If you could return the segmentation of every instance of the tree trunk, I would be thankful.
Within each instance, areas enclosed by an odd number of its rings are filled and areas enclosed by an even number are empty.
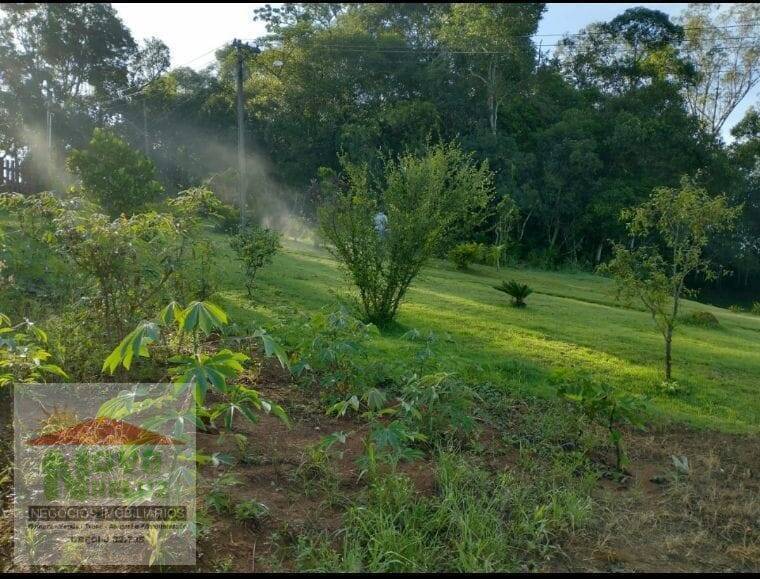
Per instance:
[[[665,377],[666,381],[671,381],[672,359],[672,329],[668,328],[665,335]]]
[[[498,104],[496,92],[497,69],[493,58],[489,64],[488,79],[488,85],[487,89],[488,93],[489,122],[491,133],[496,136],[498,119]]]

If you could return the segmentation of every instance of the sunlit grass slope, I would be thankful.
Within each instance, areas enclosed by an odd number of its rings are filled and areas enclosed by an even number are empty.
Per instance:
[[[600,276],[475,266],[468,272],[458,272],[447,262],[433,262],[414,283],[400,311],[397,326],[387,330],[372,345],[372,356],[395,361],[414,358],[415,347],[400,337],[409,329],[435,332],[440,339],[437,346],[441,365],[474,384],[489,382],[506,390],[553,396],[552,375],[590,374],[634,393],[645,394],[651,402],[653,418],[687,422],[697,426],[730,431],[760,431],[760,317],[687,301],[685,313],[698,309],[712,312],[720,321],[720,328],[705,329],[681,324],[674,342],[674,378],[687,392],[669,396],[658,389],[662,379],[662,338],[655,330],[649,314],[616,303],[611,282]],[[337,307],[338,297],[348,289],[338,266],[325,251],[290,240],[271,266],[260,274],[257,299],[253,304],[246,298],[239,267],[219,242],[223,302],[237,319],[272,323],[287,307],[308,311]],[[508,297],[492,288],[499,280],[512,278],[529,284],[536,291],[528,299],[527,309],[510,308]]]

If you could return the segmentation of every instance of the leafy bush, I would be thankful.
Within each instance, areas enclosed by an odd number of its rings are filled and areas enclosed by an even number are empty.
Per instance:
[[[719,327],[719,321],[712,313],[705,311],[696,311],[682,317],[682,321],[687,324],[707,328],[715,328]]]
[[[481,244],[473,242],[457,244],[449,253],[449,258],[456,266],[459,270],[467,270],[470,263],[476,263],[482,261],[484,257],[484,248]]]
[[[744,311],[744,309],[739,305],[733,304],[728,307],[729,311],[733,313],[740,313]]]
[[[208,508],[212,508],[218,515],[230,514],[233,508],[231,488],[243,484],[234,474],[226,473],[215,479],[212,484],[211,488],[207,494],[205,502]]]
[[[185,299],[192,294],[207,299],[213,288],[211,272],[212,248],[204,231],[222,203],[208,190],[190,189],[169,202],[170,213],[140,213],[127,217],[123,215],[113,220],[95,210],[81,199],[63,201],[48,193],[27,196],[17,195],[0,195],[0,207],[7,209],[17,221],[17,233],[27,240],[41,240],[68,268],[68,277],[76,282],[82,305],[99,319],[106,334],[119,335],[170,295]]]
[[[8,317],[0,312],[0,388],[13,382],[45,382],[48,377],[68,378],[66,373],[58,366],[49,362],[51,355],[47,350],[48,337],[44,331],[32,323],[26,320],[14,325]]]
[[[98,204],[113,218],[122,214],[131,215],[140,209],[145,203],[156,200],[163,192],[163,187],[156,179],[156,171],[153,162],[141,152],[131,147],[116,135],[103,129],[96,128],[90,142],[86,148],[72,151],[67,161],[68,166],[81,180],[83,193]]]
[[[473,433],[475,426],[473,411],[475,403],[479,398],[473,390],[449,374],[437,373],[420,376],[413,375],[403,384],[399,401],[405,420],[416,430],[424,434],[429,443],[442,442],[452,438],[464,439]]]
[[[113,221],[105,215],[94,212],[83,203],[60,201],[49,193],[31,196],[7,195],[0,198],[0,205],[8,209],[18,220],[19,228],[27,238],[40,239],[57,255],[69,265],[72,278],[79,275],[78,283],[83,300],[89,309],[100,318],[106,331],[112,334],[123,332],[126,326],[142,316],[145,310],[155,307],[169,279],[175,271],[177,253],[180,247],[180,224],[169,215],[156,213],[136,214],[130,217],[120,216]]]
[[[753,302],[750,312],[755,315],[760,315],[760,302]]]
[[[456,145],[439,145],[428,149],[424,156],[406,154],[394,159],[386,159],[382,177],[376,180],[371,178],[368,166],[351,164],[345,157],[341,157],[343,173],[340,179],[323,178],[323,188],[328,201],[319,209],[321,236],[331,244],[328,248],[345,267],[358,292],[364,320],[381,325],[386,324],[394,318],[408,288],[426,261],[442,247],[453,229],[464,221],[482,219],[483,210],[493,194],[492,175],[486,164],[478,165]],[[376,222],[381,213],[386,216],[386,226],[381,228]]]
[[[276,231],[258,227],[250,227],[241,231],[231,239],[230,244],[244,267],[245,281],[248,297],[252,299],[255,277],[259,270],[266,265],[271,263],[274,256],[280,248],[280,234]]]
[[[368,388],[360,395],[354,395],[333,405],[327,412],[342,416],[350,411],[361,412],[360,416],[369,423],[369,430],[364,441],[364,455],[359,459],[364,471],[374,476],[379,462],[394,466],[399,460],[415,460],[425,455],[420,446],[428,448],[447,442],[466,442],[475,429],[475,422],[471,412],[478,397],[473,390],[446,373],[436,373],[419,377],[415,374],[407,377],[400,389],[400,395],[393,400],[389,399],[388,391],[377,387]]]
[[[498,286],[494,286],[494,288],[511,296],[513,306],[518,307],[525,307],[525,299],[534,291],[526,284],[521,284],[513,280],[511,281],[504,281]]]

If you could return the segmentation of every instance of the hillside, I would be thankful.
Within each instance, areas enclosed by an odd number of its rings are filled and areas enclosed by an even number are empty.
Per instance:
[[[407,330],[432,331],[439,337],[435,346],[440,364],[475,384],[489,382],[502,389],[549,396],[553,394],[552,378],[557,375],[590,374],[632,392],[648,396],[654,416],[729,432],[760,432],[760,403],[757,396],[760,383],[760,317],[687,301],[683,312],[710,311],[721,323],[715,330],[681,324],[674,342],[675,378],[687,392],[669,396],[659,391],[662,375],[662,340],[647,313],[616,303],[612,283],[599,276],[583,273],[565,273],[473,266],[469,272],[457,272],[449,262],[435,262],[415,281],[398,317],[398,325],[383,331],[372,347],[372,355],[411,360],[414,355],[408,341],[400,338]],[[236,319],[252,318],[271,324],[288,308],[310,311],[338,308],[336,297],[345,297],[347,287],[336,264],[326,252],[304,243],[289,241],[272,266],[261,272],[258,301],[252,305],[245,296],[238,267],[231,258],[218,260],[223,264],[221,297]],[[508,297],[491,288],[502,279],[512,278],[529,284],[535,291],[524,310],[509,307]],[[219,252],[227,251],[220,239]]]

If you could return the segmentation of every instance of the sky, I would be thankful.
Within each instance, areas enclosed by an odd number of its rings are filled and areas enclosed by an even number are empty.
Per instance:
[[[137,40],[153,36],[160,38],[170,47],[173,66],[190,66],[198,70],[213,61],[215,50],[235,37],[250,41],[265,34],[264,23],[253,21],[253,9],[264,4],[224,3],[189,3],[181,4],[159,3],[113,3],[114,7]],[[660,10],[672,16],[677,16],[688,4],[682,3],[548,3],[537,34],[548,35],[574,33],[593,22],[610,20],[628,8],[639,6]],[[760,88],[756,87],[734,112],[725,125],[724,138],[730,140],[728,129],[741,119],[747,107],[757,102]],[[542,37],[544,44],[554,44],[560,37]]]

